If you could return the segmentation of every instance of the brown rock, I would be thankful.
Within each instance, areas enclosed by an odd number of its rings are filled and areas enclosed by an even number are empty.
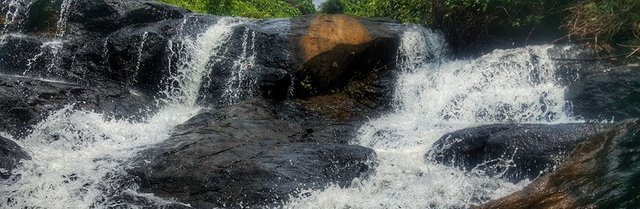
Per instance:
[[[295,59],[298,64],[294,64],[297,71],[297,80],[301,81],[297,89],[298,97],[316,96],[342,90],[352,82],[360,80],[373,73],[383,70],[394,69],[394,63],[399,42],[400,31],[391,29],[394,23],[379,22],[342,15],[333,15],[322,14],[311,16],[304,16],[292,20],[292,26],[295,36],[291,39],[298,49],[294,50],[297,54]]]
[[[372,41],[371,35],[366,27],[358,20],[352,17],[341,15],[335,15],[321,14],[314,17],[309,24],[307,33],[301,37],[300,44],[304,54],[304,61],[308,61],[319,54],[326,52],[341,44],[354,45],[358,45]]]
[[[479,209],[500,209],[537,208],[563,209],[586,208],[638,208],[640,202],[640,144],[640,120],[636,119],[623,122],[610,129],[589,137],[586,142],[576,148],[565,163],[556,171],[535,181],[523,189],[509,196],[490,202],[476,208]]]

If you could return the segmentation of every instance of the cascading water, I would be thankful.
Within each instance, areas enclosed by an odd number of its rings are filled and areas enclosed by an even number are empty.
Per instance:
[[[62,4],[60,9],[59,18],[56,24],[57,30],[56,37],[61,37],[65,35],[66,31],[67,24],[71,10],[70,9],[74,2],[74,0],[63,0]]]
[[[149,32],[144,32],[141,38],[140,44],[138,48],[136,65],[135,66],[135,71],[136,73],[140,71],[140,68],[143,60],[143,56],[144,52],[145,44],[146,43],[148,38]],[[137,74],[133,76],[134,80],[137,79]]]
[[[184,103],[188,105],[195,105],[197,101],[200,89],[203,84],[204,78],[211,72],[210,63],[219,62],[224,52],[221,51],[223,44],[229,39],[232,34],[232,28],[243,22],[241,19],[231,18],[222,18],[215,26],[211,27],[205,32],[197,37],[183,40],[181,47],[180,61],[177,72],[173,73],[171,81],[164,93],[166,97],[174,103]]]
[[[255,44],[255,31],[251,31],[251,33],[248,28],[244,30],[242,46],[242,51],[238,58],[233,63],[231,71],[232,74],[230,78],[227,80],[226,85],[222,98],[227,99],[226,104],[231,104],[239,102],[240,99],[247,94],[251,94],[251,91],[246,91],[246,88],[250,90],[255,83],[255,80],[247,80],[245,77],[248,72],[255,64],[256,57]]]
[[[394,100],[396,105],[394,113],[369,122],[360,129],[357,144],[374,149],[377,153],[376,172],[366,179],[355,180],[350,188],[332,187],[322,191],[310,191],[301,198],[292,200],[284,208],[464,208],[512,193],[527,184],[526,180],[514,185],[499,178],[491,178],[478,174],[465,172],[425,160],[425,154],[439,137],[452,131],[484,124],[507,123],[550,123],[575,122],[566,112],[563,86],[556,79],[554,64],[548,54],[549,46],[534,46],[509,50],[497,50],[492,53],[474,60],[447,61],[441,53],[447,53],[441,37],[426,29],[414,28],[404,33],[399,53],[398,63],[403,71],[399,77]]]
[[[112,196],[124,193],[154,199],[155,204],[163,204],[162,200],[149,195],[136,193],[135,185],[123,186],[117,176],[123,176],[129,159],[135,156],[136,152],[144,147],[160,142],[168,138],[173,127],[182,123],[197,113],[200,108],[195,104],[202,81],[208,70],[207,64],[228,39],[234,27],[240,21],[232,18],[222,18],[206,31],[194,38],[185,38],[184,43],[188,53],[181,61],[179,71],[172,75],[171,81],[176,87],[166,93],[172,102],[160,109],[158,113],[143,122],[134,122],[124,119],[120,120],[110,119],[104,115],[89,111],[75,110],[71,105],[50,114],[48,118],[37,125],[29,136],[17,142],[34,158],[24,162],[22,166],[14,171],[12,179],[0,182],[0,196],[4,198],[0,203],[0,208],[47,208],[51,209],[64,208],[135,208],[135,205],[120,205]]]

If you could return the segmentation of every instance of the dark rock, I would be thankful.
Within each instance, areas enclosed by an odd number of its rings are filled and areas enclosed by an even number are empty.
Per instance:
[[[555,171],[538,179],[520,191],[477,207],[482,209],[517,208],[622,208],[636,208],[640,203],[640,162],[640,142],[640,120],[634,119],[622,122],[611,128],[590,136],[572,152],[564,163]]]
[[[607,71],[595,73],[585,76],[568,86],[566,93],[566,99],[570,102],[574,114],[588,120],[596,120],[619,121],[630,118],[640,117],[640,67],[636,66],[619,66],[611,69]]]
[[[154,109],[150,99],[132,89],[126,89],[116,85],[108,85],[88,87],[76,84],[50,80],[29,78],[23,77],[0,75],[0,117],[4,118],[0,122],[0,131],[5,131],[15,136],[22,137],[29,133],[29,128],[45,118],[51,112],[59,109],[67,105],[73,105],[77,108],[97,111],[118,118],[131,118],[135,116],[142,116]]]
[[[87,33],[95,33],[105,35],[127,26],[138,24],[151,23],[155,23],[167,20],[183,18],[188,11],[179,7],[172,6],[155,1],[115,0],[77,0],[72,2],[72,12],[68,18],[71,30],[69,31],[69,35],[80,36],[90,35]]]
[[[0,136],[0,180],[9,178],[11,175],[11,171],[16,168],[21,160],[31,160],[30,156],[17,144],[11,140]]]
[[[360,146],[348,145],[344,142],[355,134],[356,125],[350,124],[334,124],[313,120],[313,116],[299,117],[296,108],[285,107],[286,113],[264,102],[253,100],[222,109],[203,112],[180,126],[169,140],[143,151],[130,172],[140,178],[140,190],[164,197],[172,197],[198,208],[227,207],[231,208],[269,206],[279,205],[289,197],[304,189],[321,189],[331,184],[346,187],[354,178],[362,177],[371,171],[371,165],[367,161],[374,156],[374,151]],[[299,118],[297,122],[292,117]]]
[[[580,143],[584,141],[584,138],[593,134],[607,125],[601,124],[570,124],[548,125],[526,124],[505,124],[503,125],[488,125],[466,129],[447,134],[434,143],[432,150],[427,154],[427,159],[440,163],[453,166],[468,171],[474,171],[491,176],[498,176],[503,177],[513,182],[517,182],[526,179],[533,179],[551,171],[564,160],[568,153]]]

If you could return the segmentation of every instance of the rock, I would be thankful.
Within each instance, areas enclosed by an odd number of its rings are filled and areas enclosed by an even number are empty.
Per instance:
[[[5,44],[0,44],[0,69],[2,69],[2,74],[17,74],[22,75],[24,72],[29,70],[29,59],[24,58],[32,58],[36,56],[39,52],[42,45],[41,41],[35,38],[19,36],[6,35],[3,40]]]
[[[299,36],[292,38],[297,42],[296,49],[299,53],[296,58],[302,64],[297,73],[298,83],[296,93],[301,96],[306,96],[324,94],[328,92],[342,89],[352,81],[361,80],[371,74],[395,68],[395,61],[401,32],[392,30],[396,24],[375,22],[355,18],[343,15],[322,15],[306,16],[293,20],[292,31]]]
[[[226,207],[231,208],[270,206],[280,205],[290,197],[305,189],[321,189],[333,184],[343,187],[348,186],[353,179],[366,176],[372,169],[368,161],[374,156],[373,150],[355,145],[347,145],[346,141],[355,134],[356,126],[352,124],[333,124],[314,120],[313,116],[299,117],[299,108],[286,107],[280,110],[263,101],[253,100],[221,109],[206,111],[194,117],[179,127],[170,139],[141,153],[130,172],[139,178],[141,191],[153,193],[157,196],[175,198],[196,208]]]
[[[624,121],[609,129],[590,136],[570,154],[566,161],[555,171],[538,179],[520,191],[477,207],[478,209],[521,208],[636,208],[640,203],[640,183],[640,150],[638,141],[640,136],[640,120],[635,119]]]
[[[512,182],[518,182],[525,179],[534,179],[555,169],[555,166],[562,162],[570,151],[583,141],[585,137],[592,135],[607,125],[599,124],[569,124],[549,125],[527,124],[505,124],[503,125],[488,125],[456,131],[445,135],[436,142],[426,156],[430,160],[462,169],[468,171],[474,171],[490,176],[497,176],[505,178]]]
[[[29,132],[30,127],[45,118],[51,112],[61,108],[66,105],[74,105],[78,108],[96,111],[112,117],[121,118],[131,118],[137,115],[141,117],[155,108],[151,104],[150,99],[132,89],[126,89],[114,84],[90,87],[61,81],[4,75],[0,75],[0,117],[5,119],[0,120],[0,131],[5,131],[15,136],[20,137],[26,136]]]
[[[614,121],[619,121],[630,118],[640,117],[640,67],[627,66],[613,67],[607,71],[595,73],[585,76],[568,86],[566,93],[566,99],[570,102],[574,114],[582,117],[588,120],[603,121],[601,120]]]
[[[178,19],[182,18],[189,12],[182,8],[169,5],[155,1],[143,0],[144,1],[126,0],[80,0],[72,2],[72,12],[69,16],[69,34],[73,36],[79,36],[83,38],[93,33],[104,35],[114,32],[119,29],[132,25],[150,23],[157,23],[165,20]]]
[[[0,180],[4,179],[8,179],[11,175],[11,171],[17,166],[21,160],[31,160],[30,156],[17,144],[11,140],[0,136]]]

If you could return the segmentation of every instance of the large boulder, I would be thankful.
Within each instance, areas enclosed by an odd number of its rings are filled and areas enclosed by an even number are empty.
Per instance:
[[[608,125],[594,124],[566,124],[552,125],[530,124],[500,124],[498,125],[488,125],[456,131],[445,135],[436,142],[426,156],[430,160],[469,171],[479,172],[486,175],[503,177],[514,183],[525,179],[534,179],[553,170],[555,166],[562,162],[568,154],[572,150],[587,137]]]
[[[51,112],[67,105],[75,105],[75,107],[90,110],[94,110],[101,113],[118,118],[138,116],[143,116],[154,108],[151,104],[151,99],[139,93],[134,89],[128,89],[114,84],[90,87],[61,81],[14,76],[0,75],[0,117],[3,118],[0,122],[0,131],[7,132],[15,136],[22,137],[27,135],[31,126],[34,125],[43,119]]]
[[[297,42],[295,51],[299,53],[295,58],[300,65],[297,73],[296,94],[303,97],[308,96],[324,95],[334,91],[346,90],[347,95],[358,100],[364,96],[358,97],[358,93],[373,98],[390,98],[390,91],[378,88],[376,81],[396,78],[394,74],[388,72],[395,68],[396,54],[400,41],[402,30],[398,30],[400,24],[359,19],[343,15],[323,15],[325,14],[293,19],[292,31],[295,36],[293,40]],[[382,101],[368,102],[369,105],[376,107],[385,106],[384,99]],[[351,85],[356,82],[360,85]]]
[[[630,118],[635,118],[640,117],[640,67],[636,66],[621,66],[612,68],[609,70],[592,73],[583,77],[569,85],[566,91],[566,99],[570,102],[574,114],[588,120],[596,120],[619,121]]]
[[[0,180],[9,178],[11,175],[11,171],[18,166],[19,162],[24,159],[29,160],[30,156],[17,144],[11,140],[0,136]]]
[[[640,164],[640,142],[640,120],[635,119],[622,122],[609,129],[588,137],[586,141],[573,150],[566,161],[556,171],[538,179],[520,191],[513,194],[477,207],[478,209],[521,208],[593,208],[597,209],[612,208],[637,208],[640,203]]]
[[[157,196],[175,198],[196,208],[206,208],[223,207],[231,208],[277,206],[302,190],[313,189],[321,189],[330,185],[348,186],[354,178],[364,177],[371,172],[370,160],[374,155],[373,150],[358,146],[345,144],[355,133],[357,124],[329,123],[313,116],[301,117],[301,110],[292,106],[278,107],[259,100],[252,100],[221,109],[206,111],[196,116],[178,127],[171,138],[142,152],[135,161],[130,173],[138,177],[141,191],[153,193]]]

